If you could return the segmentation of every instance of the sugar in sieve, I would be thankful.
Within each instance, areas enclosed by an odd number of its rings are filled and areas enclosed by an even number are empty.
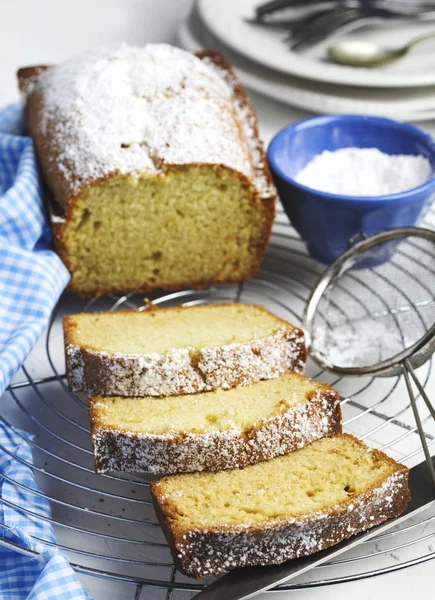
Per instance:
[[[403,374],[421,442],[432,479],[435,486],[435,474],[421,418],[417,406],[412,381],[426,404],[431,416],[435,421],[435,410],[414,371],[426,362],[435,350],[435,232],[417,227],[406,227],[388,230],[357,241],[326,270],[310,295],[304,315],[304,327],[312,357],[321,367],[342,375],[367,375],[394,376]]]

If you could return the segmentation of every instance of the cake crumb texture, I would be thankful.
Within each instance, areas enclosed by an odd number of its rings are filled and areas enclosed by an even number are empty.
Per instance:
[[[89,400],[95,464],[97,472],[125,471],[148,472],[156,474],[183,473],[198,471],[212,471],[241,467],[293,451],[321,437],[335,435],[341,431],[340,395],[327,385],[321,384],[294,373],[287,373],[279,378],[257,382],[251,386],[157,399],[148,397],[133,398],[93,396]]]
[[[92,395],[127,396],[167,396],[193,393],[250,384],[256,381],[278,377],[290,370],[302,372],[306,358],[303,332],[260,306],[237,303],[170,308],[148,311],[122,311],[103,313],[82,313],[65,317],[64,326],[68,383],[73,391],[85,391]]]
[[[190,576],[200,577],[241,566],[263,564],[278,564],[295,557],[313,553],[403,513],[409,498],[407,483],[408,469],[377,450],[370,450],[353,436],[343,434],[330,438],[324,438],[292,453],[242,469],[166,477],[151,484],[156,510],[173,551],[174,560],[178,568]]]
[[[255,273],[267,246],[274,215],[275,193],[257,129],[255,114],[246,95],[229,67],[218,53],[202,53],[200,57],[165,44],[149,44],[140,49],[123,44],[117,48],[91,50],[46,70],[39,66],[30,77],[28,68],[20,71],[19,76],[25,94],[27,119],[47,183],[53,194],[53,230],[56,247],[72,276],[70,290],[84,296],[102,293],[206,286],[213,283],[245,281]]]

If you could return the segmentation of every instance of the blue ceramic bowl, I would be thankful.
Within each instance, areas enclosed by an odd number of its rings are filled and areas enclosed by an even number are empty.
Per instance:
[[[316,190],[297,183],[294,178],[314,156],[326,150],[333,151],[346,147],[377,148],[386,154],[400,154],[423,155],[431,162],[432,168],[435,172],[435,144],[431,137],[412,125],[384,118],[354,115],[337,115],[311,118],[291,124],[279,132],[270,143],[267,154],[273,178],[284,208],[293,226],[307,242],[310,253],[316,258],[328,264],[349,248],[349,240],[357,233],[369,235],[394,227],[413,226],[418,222],[435,196],[435,178],[420,186],[399,194],[371,197],[336,195]]]

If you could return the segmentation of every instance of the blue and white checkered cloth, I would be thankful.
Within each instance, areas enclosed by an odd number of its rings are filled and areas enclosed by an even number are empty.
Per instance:
[[[0,504],[0,540],[7,540],[14,544],[39,553],[39,558],[30,558],[8,547],[0,545],[0,599],[5,600],[85,600],[87,597],[67,559],[58,549],[43,542],[54,544],[55,540],[51,525],[44,518],[50,518],[50,508],[47,499],[31,490],[39,491],[34,480],[32,469],[24,463],[32,464],[32,455],[28,444],[24,442],[22,435],[12,431],[0,422],[0,496],[2,500]],[[22,512],[11,506],[25,507],[27,512]],[[28,513],[34,513],[41,518],[32,518]]]
[[[68,280],[68,273],[57,255],[50,248],[50,231],[46,220],[33,144],[30,138],[19,134],[22,124],[21,107],[14,105],[0,111],[0,396],[46,326],[51,312]]]
[[[59,258],[50,248],[50,231],[46,220],[33,144],[30,138],[22,135],[22,111],[20,106],[14,105],[0,111],[0,397],[46,326],[53,308],[68,281],[68,273]],[[55,546],[54,534],[49,522],[50,508],[48,501],[40,492],[33,477],[31,451],[24,434],[11,430],[0,420],[0,599],[5,600],[85,600],[87,597],[67,559]],[[19,552],[11,547],[10,543],[38,554],[37,559]],[[32,518],[29,513],[34,513],[42,518]],[[14,507],[26,507],[25,513]]]

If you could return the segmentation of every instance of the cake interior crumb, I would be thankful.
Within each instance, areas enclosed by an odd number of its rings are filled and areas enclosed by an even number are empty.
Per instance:
[[[283,413],[298,404],[307,402],[319,387],[317,383],[293,373],[288,373],[280,378],[257,382],[253,389],[251,386],[237,387],[227,390],[218,389],[210,392],[162,398],[153,398],[95,397],[92,408],[97,427],[106,428],[135,433],[162,435],[182,432],[189,433],[206,433],[236,430],[241,431],[266,419]]]
[[[212,473],[199,473],[173,476],[162,481],[159,490],[165,501],[171,503],[171,521],[175,521],[182,530],[200,529],[219,526],[265,524],[276,519],[294,517],[312,513],[318,510],[325,511],[384,482],[396,469],[395,464],[379,453],[369,451],[366,446],[351,436],[341,435],[333,438],[324,438],[290,454],[250,466],[242,470],[237,469]]]

